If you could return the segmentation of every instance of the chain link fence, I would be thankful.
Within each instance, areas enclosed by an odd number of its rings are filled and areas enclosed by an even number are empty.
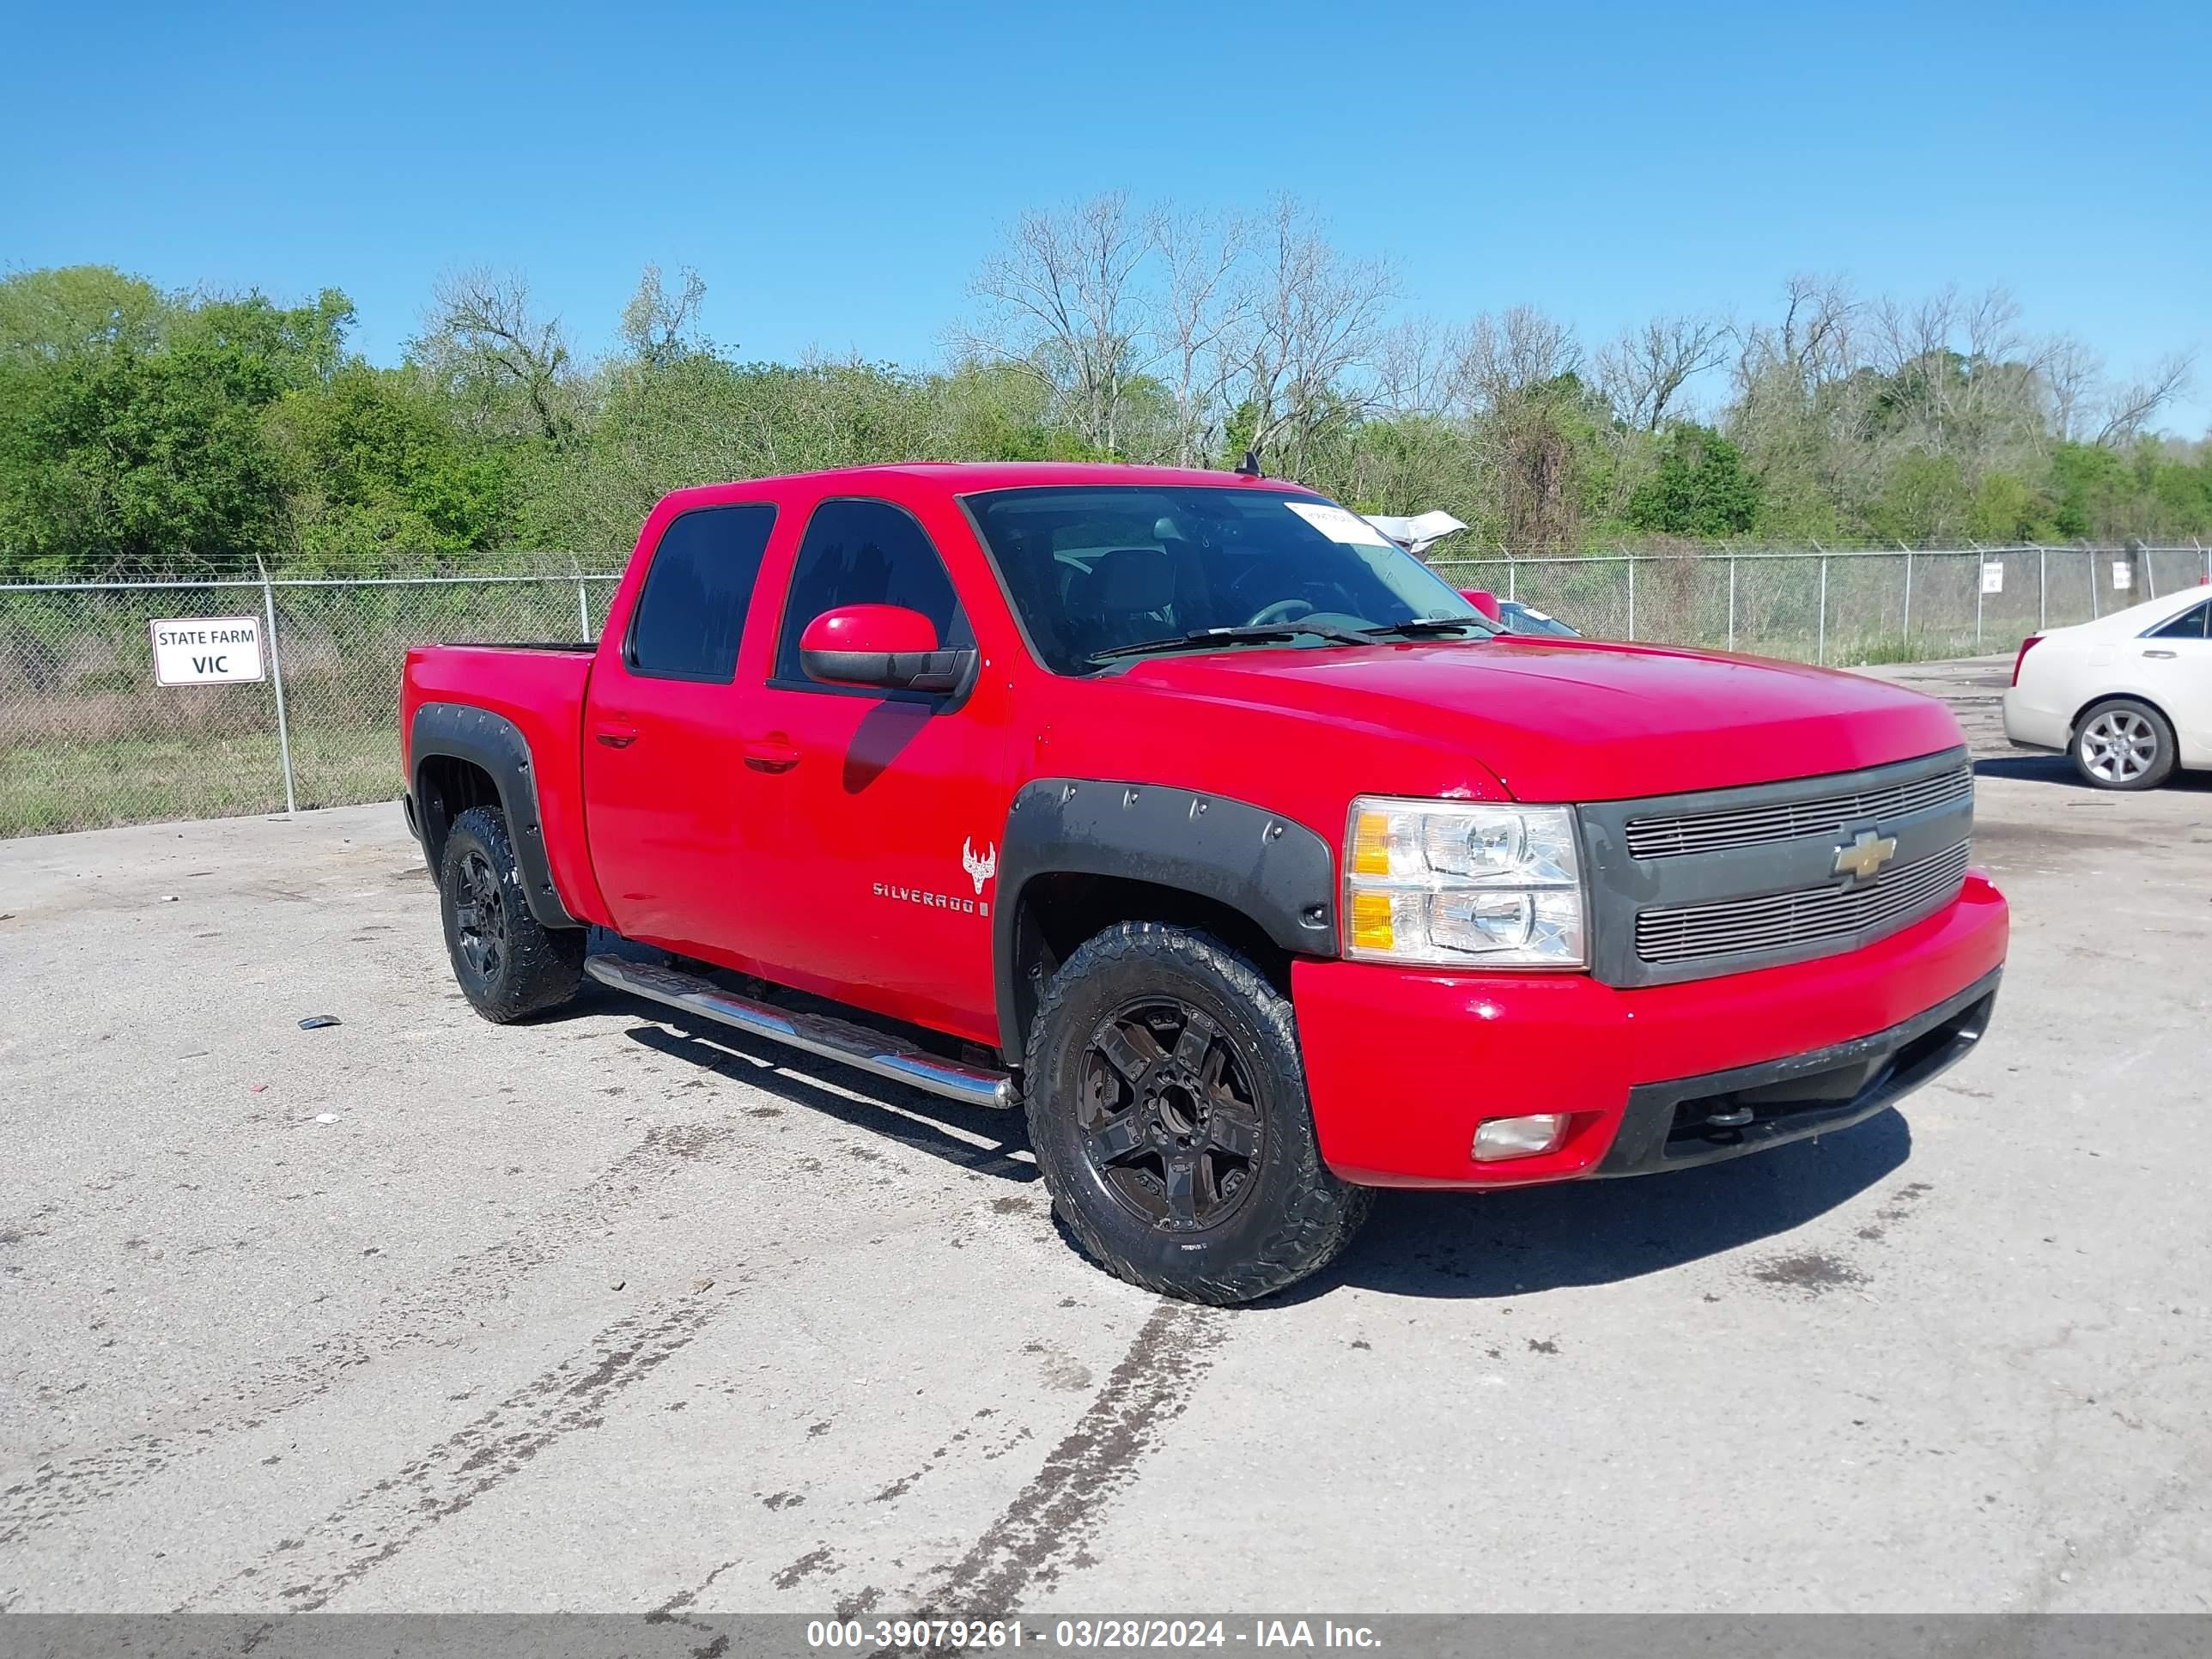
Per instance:
[[[1535,557],[1436,558],[1432,566],[1460,588],[1483,589],[1558,617],[1588,636],[1694,645],[1835,666],[1932,659],[2007,651],[2037,629],[2078,623],[2212,579],[2212,549],[2190,547],[2013,547],[1826,550],[1730,550]]]
[[[391,799],[398,793],[398,678],[408,647],[435,640],[514,642],[595,639],[619,576],[611,562],[572,573],[285,579],[213,574],[197,580],[0,585],[0,837],[160,820],[252,814]],[[1481,587],[1553,615],[1591,636],[1686,643],[1839,665],[2006,651],[2035,629],[2077,622],[2212,577],[2212,555],[2195,545],[2151,549],[2026,547],[1842,551],[1741,550],[1435,560],[1435,567],[1458,587]],[[264,680],[250,684],[157,685],[150,628],[155,620],[251,616],[263,623]]]
[[[612,574],[298,580],[239,579],[0,586],[0,836],[162,820],[252,814],[391,799],[400,790],[398,744],[398,680],[408,647],[436,640],[512,642],[595,639],[618,578]],[[262,624],[264,679],[259,684],[157,685],[150,624],[158,620],[251,617]]]

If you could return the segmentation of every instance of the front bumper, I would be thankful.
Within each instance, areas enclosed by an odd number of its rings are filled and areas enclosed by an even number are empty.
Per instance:
[[[1324,1159],[1340,1177],[1369,1185],[1485,1188],[1671,1168],[1729,1157],[1845,1126],[1875,1114],[1962,1055],[1984,1027],[2009,935],[2006,901],[1979,872],[1970,872],[1959,898],[1935,915],[1858,951],[1796,964],[1648,988],[1619,989],[1580,975],[1451,975],[1340,961],[1297,961],[1291,981],[1310,1097]],[[1471,1157],[1474,1132],[1483,1118],[1545,1112],[1571,1115],[1563,1144],[1542,1156],[1480,1164]],[[1710,1112],[1737,1118],[1747,1106],[1752,1121],[1735,1130],[1700,1127]]]

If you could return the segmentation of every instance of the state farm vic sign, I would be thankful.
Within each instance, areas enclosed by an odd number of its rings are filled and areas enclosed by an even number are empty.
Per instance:
[[[259,619],[251,617],[154,620],[150,624],[157,683],[163,686],[251,683],[264,679]]]

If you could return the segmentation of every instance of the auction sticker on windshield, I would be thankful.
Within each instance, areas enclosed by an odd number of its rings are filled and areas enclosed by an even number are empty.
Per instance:
[[[154,620],[150,624],[157,684],[165,686],[260,682],[264,678],[258,618],[244,617]]]
[[[1343,507],[1329,503],[1292,501],[1285,503],[1292,511],[1334,541],[1345,544],[1389,547],[1394,545],[1382,533],[1362,518]]]

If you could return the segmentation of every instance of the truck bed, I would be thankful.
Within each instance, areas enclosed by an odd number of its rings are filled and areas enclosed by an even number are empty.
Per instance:
[[[416,710],[427,702],[453,702],[487,710],[511,721],[528,742],[549,862],[554,881],[570,912],[586,921],[605,922],[605,914],[586,852],[581,761],[585,702],[596,646],[576,641],[541,644],[433,645],[411,648],[406,655],[402,687],[402,739],[410,754]]]

